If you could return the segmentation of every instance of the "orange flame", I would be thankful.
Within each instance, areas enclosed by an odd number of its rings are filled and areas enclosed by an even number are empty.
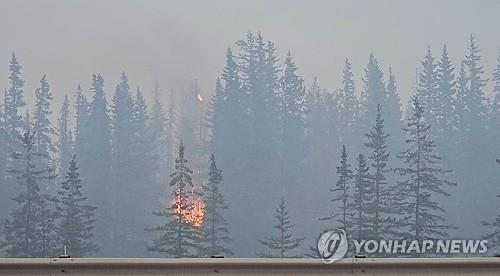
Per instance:
[[[197,196],[194,191],[194,188],[191,192],[191,196],[186,199],[181,197],[180,193],[178,187],[175,193],[175,196],[171,202],[174,207],[174,212],[181,215],[183,220],[194,227],[198,227],[202,226],[204,220],[205,210],[205,205],[201,197]],[[182,205],[187,205],[187,208],[182,208]]]
[[[202,101],[203,103],[204,99],[202,95],[201,94],[197,94],[196,97],[197,101],[201,103]]]

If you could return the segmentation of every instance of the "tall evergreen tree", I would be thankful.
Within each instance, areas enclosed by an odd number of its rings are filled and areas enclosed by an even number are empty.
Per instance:
[[[425,107],[427,120],[429,120],[430,124],[436,127],[440,124],[438,122],[442,117],[441,110],[443,103],[439,100],[442,100],[438,93],[437,65],[431,51],[430,46],[428,46],[426,54],[422,63],[422,69],[419,74],[419,78],[417,90],[417,94],[422,103]]]
[[[495,147],[495,153],[500,152],[500,140],[497,138],[500,137],[500,51],[499,53],[496,66],[494,70],[492,79],[493,83],[493,91],[492,95],[493,99],[490,109],[489,123],[490,131],[494,147]]]
[[[341,124],[340,132],[341,131],[340,137],[341,137],[343,143],[350,142],[350,148],[353,149],[359,143],[355,142],[359,140],[359,127],[358,123],[359,117],[358,110],[359,112],[358,100],[355,94],[355,90],[354,75],[352,72],[352,66],[348,59],[346,59],[342,73],[343,73],[342,88],[340,92],[339,116]]]
[[[431,126],[427,124],[424,118],[424,108],[417,97],[412,97],[412,106],[413,110],[412,115],[408,120],[408,127],[404,129],[407,134],[408,139],[406,141],[407,149],[401,152],[398,156],[404,163],[405,167],[396,169],[404,180],[398,182],[396,200],[397,198],[397,208],[401,213],[395,225],[399,228],[400,234],[403,238],[415,240],[432,239],[446,237],[449,229],[453,229],[453,226],[446,224],[444,216],[445,211],[436,199],[436,195],[449,196],[449,193],[445,191],[445,186],[456,185],[443,177],[451,170],[444,170],[439,163],[440,159],[435,152],[435,144],[431,137],[430,130]]]
[[[10,74],[9,77],[9,87],[5,95],[4,104],[4,108],[5,124],[6,130],[9,136],[9,143],[11,150],[18,150],[22,147],[18,140],[18,135],[23,128],[23,122],[21,113],[21,109],[26,106],[23,89],[25,82],[21,76],[21,71],[22,67],[18,61],[14,52],[12,55],[9,65]],[[17,143],[18,147],[12,147]]]
[[[200,255],[205,257],[217,255],[229,256],[233,254],[231,249],[227,246],[231,241],[229,233],[229,224],[227,223],[223,213],[229,207],[226,203],[220,187],[222,180],[222,171],[217,166],[214,154],[212,154],[210,158],[209,176],[207,184],[202,184],[202,193],[205,206],[205,212],[203,226],[203,236],[206,243],[203,247]]]
[[[83,257],[95,252],[99,249],[92,240],[94,236],[94,215],[95,207],[86,204],[87,199],[82,192],[82,183],[76,161],[76,157],[74,154],[70,159],[67,173],[64,179],[61,183],[57,192],[59,197],[57,209],[59,216],[59,222],[57,228],[57,235],[60,239],[62,245],[64,245],[69,255],[73,257]]]
[[[307,161],[306,118],[305,89],[303,85],[303,79],[297,75],[297,68],[289,51],[285,60],[283,74],[280,81],[281,87],[281,102],[280,106],[281,118],[281,170],[281,185],[285,185],[291,189],[297,191],[300,198],[303,194],[301,187],[305,179],[309,174],[306,167]],[[295,200],[299,198],[292,197]]]
[[[17,176],[18,182],[22,188],[18,195],[12,199],[16,203],[16,207],[11,213],[10,218],[5,221],[3,230],[4,236],[4,240],[0,243],[9,257],[53,257],[61,248],[57,242],[57,237],[55,231],[54,232],[56,215],[50,205],[54,203],[54,199],[43,193],[40,188],[40,183],[54,178],[53,172],[51,168],[47,166],[47,156],[43,154],[39,153],[35,150],[35,134],[28,128],[22,136],[21,140],[24,148],[20,151],[13,152],[12,159],[22,162],[22,167],[10,170],[12,174]]]
[[[404,125],[402,120],[401,105],[401,101],[397,89],[396,79],[393,73],[391,68],[389,68],[389,72],[387,84],[386,88],[387,92],[387,96],[385,104],[381,105],[381,109],[384,105],[384,109],[385,127],[387,133],[391,133],[394,135],[387,137],[388,142],[387,143],[393,151],[398,151],[402,149],[403,145],[402,140],[397,138],[401,132],[401,129]]]
[[[334,193],[335,197],[331,201],[339,205],[340,212],[340,217],[338,220],[339,225],[346,233],[350,233],[351,229],[351,221],[353,214],[351,201],[350,186],[350,182],[353,176],[348,159],[347,151],[345,145],[342,146],[340,165],[337,168],[337,177],[338,179],[335,188],[329,190]],[[323,219],[324,220],[330,220],[336,218],[339,214],[334,212],[333,211],[331,216]]]
[[[58,160],[58,167],[59,175],[63,175],[67,171],[71,158],[73,151],[73,142],[72,133],[69,124],[69,120],[70,112],[69,107],[70,103],[67,95],[65,95],[63,103],[61,107],[60,114],[58,121],[58,140],[57,144]]]
[[[352,225],[353,236],[357,239],[361,240],[362,239],[373,238],[375,235],[370,225],[373,220],[371,216],[373,206],[372,205],[374,198],[371,177],[365,156],[361,154],[359,154],[356,160],[357,162],[357,166],[353,175],[354,181],[354,189],[352,205],[353,212]]]
[[[167,133],[170,129],[167,129],[168,118],[160,101],[160,88],[158,83],[155,83],[155,86],[153,90],[153,94],[154,98],[152,107],[151,112],[149,116],[150,120],[148,131],[153,139],[153,146],[154,150],[158,153],[157,158],[155,161],[157,169],[155,170],[155,174],[156,182],[159,183],[168,176],[164,172],[166,171],[165,168],[168,168],[167,158],[167,152],[170,145],[167,145]]]
[[[452,137],[456,135],[458,117],[456,113],[456,83],[454,69],[449,58],[446,45],[444,44],[441,57],[437,64],[437,88],[438,90],[437,95],[441,98],[438,102],[442,103],[441,109],[438,113],[439,117],[437,123],[435,134],[438,138],[437,142],[441,148],[443,148],[445,154],[449,154],[451,149],[449,145],[450,141],[449,137]]]
[[[53,97],[50,91],[50,87],[48,83],[45,74],[40,81],[40,87],[36,89],[35,93],[36,101],[35,105],[34,122],[35,143],[35,147],[36,151],[44,155],[48,155],[50,159],[50,154],[55,153],[55,148],[51,140],[51,136],[55,135],[55,132],[49,119],[52,113],[50,110],[50,105]]]
[[[377,113],[374,126],[370,133],[366,134],[368,141],[365,145],[370,151],[369,158],[371,162],[370,166],[372,167],[374,171],[371,176],[372,182],[372,186],[373,200],[370,205],[370,214],[372,214],[373,218],[370,224],[372,231],[373,238],[381,238],[391,233],[390,227],[392,223],[391,218],[391,214],[394,214],[394,210],[392,210],[392,188],[387,182],[388,164],[390,155],[390,151],[388,150],[387,139],[391,136],[384,131],[384,119],[382,119],[382,113],[380,105],[377,108]]]
[[[274,217],[278,223],[273,227],[278,230],[276,234],[271,236],[265,237],[265,239],[258,242],[267,248],[266,249],[265,252],[260,252],[256,254],[261,257],[273,258],[271,257],[280,258],[286,258],[295,257],[290,252],[300,247],[304,238],[298,237],[292,232],[294,225],[291,221],[290,216],[285,204],[285,199],[282,197],[279,206],[276,208]]]
[[[17,191],[15,183],[15,179],[10,178],[8,172],[11,169],[15,169],[18,167],[17,160],[10,159],[10,153],[13,151],[21,151],[23,146],[18,137],[20,135],[24,125],[22,114],[22,109],[26,106],[23,89],[25,82],[21,76],[21,71],[22,67],[14,53],[13,52],[9,65],[9,69],[10,73],[9,78],[9,87],[6,91],[4,97],[3,127],[6,138],[3,143],[5,150],[5,157],[7,158],[2,160],[3,166],[3,174],[5,178],[5,183],[2,187],[1,194],[5,195],[6,198],[10,198],[15,195]],[[1,215],[6,216],[8,210],[12,207],[10,201],[2,201],[2,211]]]
[[[169,206],[165,209],[154,213],[155,215],[163,218],[166,220],[165,224],[146,230],[155,233],[160,233],[147,246],[147,250],[156,252],[163,253],[167,256],[179,258],[193,256],[199,248],[199,232],[197,228],[190,223],[186,216],[191,207],[188,189],[192,189],[192,171],[187,165],[187,161],[184,155],[184,146],[182,140],[179,146],[178,155],[175,162],[175,170],[171,175],[171,179],[169,185],[174,188],[171,200]]]
[[[370,56],[369,61],[365,71],[365,76],[363,80],[364,85],[360,100],[362,109],[361,112],[362,116],[361,121],[361,128],[363,131],[363,133],[367,133],[370,129],[372,118],[376,117],[377,107],[379,104],[383,107],[385,107],[385,103],[387,98],[387,94],[383,77],[383,74],[377,60],[372,53]]]
[[[85,134],[86,126],[90,110],[90,105],[80,85],[79,84],[74,94],[74,99],[75,121],[74,133],[75,141],[75,152],[77,156],[84,156],[85,152],[85,146],[88,141],[85,140],[86,132]]]
[[[80,162],[80,170],[83,180],[88,183],[86,192],[89,198],[90,204],[97,207],[96,214],[96,240],[100,247],[100,253],[104,255],[111,255],[113,252],[112,247],[115,237],[113,231],[114,223],[112,213],[112,186],[111,167],[112,161],[110,131],[110,119],[108,113],[108,108],[104,90],[104,81],[101,75],[92,75],[92,82],[91,89],[93,93],[88,115],[77,140],[83,142],[79,158]]]

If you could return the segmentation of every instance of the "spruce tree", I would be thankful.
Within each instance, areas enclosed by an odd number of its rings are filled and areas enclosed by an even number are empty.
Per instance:
[[[407,134],[407,149],[401,152],[398,156],[404,163],[405,167],[396,169],[400,174],[403,180],[398,182],[396,193],[396,207],[399,211],[399,216],[395,225],[399,230],[402,237],[406,239],[418,240],[444,238],[449,234],[446,232],[454,227],[452,225],[446,224],[444,216],[445,210],[436,199],[436,196],[449,196],[450,194],[445,190],[445,186],[457,185],[444,177],[450,170],[443,169],[439,163],[441,158],[435,153],[435,145],[430,132],[431,126],[427,124],[424,118],[424,108],[417,97],[413,97],[411,101],[412,105],[412,115],[408,120],[408,125],[404,130]]]
[[[343,75],[342,84],[342,88],[340,91],[339,102],[339,118],[341,123],[340,134],[343,143],[350,142],[350,148],[353,149],[358,144],[359,136],[359,126],[357,123],[360,118],[358,112],[359,111],[358,100],[355,94],[354,74],[352,72],[352,66],[348,59],[346,59],[342,73]]]
[[[5,220],[3,232],[4,236],[3,240],[0,244],[4,249],[7,257],[32,257],[30,258],[54,257],[62,248],[58,242],[55,223],[56,215],[51,206],[55,200],[48,195],[43,193],[40,188],[40,184],[45,181],[48,181],[54,178],[53,170],[47,166],[48,158],[46,155],[39,153],[35,150],[35,135],[28,127],[20,139],[23,146],[22,151],[14,151],[11,158],[22,163],[22,167],[10,170],[10,171],[17,179],[20,186],[22,187],[20,192],[13,199],[16,205],[12,211],[9,218]]]
[[[169,186],[173,188],[173,193],[168,207],[154,214],[166,220],[164,225],[146,229],[147,231],[158,234],[147,246],[147,250],[162,253],[169,257],[173,257],[177,258],[194,256],[199,247],[199,230],[190,223],[187,216],[191,209],[189,189],[192,189],[192,171],[187,165],[187,161],[184,155],[184,146],[182,140],[179,146],[178,155],[175,161],[175,169],[171,176]]]
[[[364,155],[359,154],[356,160],[357,162],[357,166],[353,175],[354,183],[354,189],[352,205],[353,216],[352,219],[352,231],[354,237],[360,240],[374,237],[373,229],[370,228],[372,220],[371,214],[373,209],[372,203],[374,199],[371,176],[369,172],[369,166],[367,165],[367,161]]]
[[[426,111],[426,119],[435,127],[439,126],[438,120],[441,120],[442,116],[441,112],[440,112],[444,103],[440,102],[441,98],[438,93],[437,66],[434,58],[431,51],[430,46],[428,46],[426,54],[422,63],[422,69],[419,74],[419,78],[417,90],[417,94],[421,102],[424,106]]]
[[[306,159],[307,157],[306,118],[305,90],[303,83],[303,79],[297,75],[297,68],[289,51],[285,59],[283,74],[280,80],[281,88],[281,102],[280,106],[281,118],[281,137],[280,141],[281,147],[281,171],[280,182],[298,193],[292,196],[294,201],[303,195],[305,191],[301,188],[303,183],[309,174],[305,165],[308,163]]]
[[[14,169],[18,167],[17,161],[10,158],[11,151],[21,151],[23,146],[18,137],[22,132],[24,124],[22,116],[22,109],[26,106],[23,89],[25,82],[21,76],[21,70],[22,68],[14,52],[9,63],[9,69],[10,73],[9,78],[9,86],[4,95],[3,114],[3,129],[5,137],[2,143],[5,149],[4,154],[6,158],[1,160],[3,168],[4,183],[1,187],[1,193],[7,198],[13,197],[17,192],[15,181],[15,179],[10,178],[9,170]],[[12,206],[9,201],[2,201],[1,215],[4,217],[8,215],[8,211]]]
[[[361,95],[360,103],[362,108],[361,112],[362,116],[361,121],[363,132],[365,133],[369,131],[372,119],[376,114],[377,109],[377,105],[385,106],[385,102],[387,97],[383,75],[382,71],[379,65],[377,60],[372,53],[370,55],[368,65],[364,71],[366,76],[363,79],[364,86]]]
[[[385,128],[387,133],[391,133],[394,135],[387,137],[387,144],[390,145],[390,149],[394,151],[398,151],[402,149],[404,143],[398,137],[401,132],[401,128],[405,125],[403,125],[401,109],[401,103],[399,95],[397,89],[396,79],[393,73],[391,68],[389,68],[389,72],[387,84],[386,88],[387,92],[387,96],[385,104],[380,106],[380,108],[384,107]],[[377,108],[377,114],[378,112],[378,106]]]
[[[351,229],[351,219],[353,215],[351,200],[350,188],[350,184],[353,174],[350,169],[350,165],[348,162],[348,157],[346,147],[344,144],[342,147],[340,163],[336,168],[337,172],[337,177],[338,179],[335,188],[329,190],[336,195],[331,201],[339,205],[340,211],[339,213],[333,211],[331,216],[321,219],[324,220],[331,220],[339,216],[340,213],[340,218],[338,220],[339,225],[346,233],[350,233]]]
[[[388,165],[390,153],[388,149],[387,140],[390,135],[385,133],[384,120],[382,118],[382,113],[380,105],[377,107],[377,111],[374,128],[366,135],[368,142],[364,144],[370,151],[369,159],[371,162],[370,166],[374,169],[371,176],[373,186],[371,191],[373,194],[373,198],[369,208],[370,212],[368,212],[374,216],[370,224],[372,231],[373,238],[381,238],[390,233],[390,228],[391,222],[390,215],[393,211],[391,207],[392,193],[392,187],[387,183]]]
[[[45,74],[40,81],[40,87],[36,89],[35,93],[36,101],[35,105],[34,122],[34,126],[33,130],[35,134],[35,147],[36,151],[44,155],[50,156],[54,151],[55,153],[55,148],[51,140],[51,136],[55,135],[55,132],[49,119],[52,113],[50,110],[50,105],[53,97],[50,91],[50,87],[48,83]]]
[[[156,167],[155,174],[156,182],[159,183],[168,176],[164,173],[166,168],[168,168],[167,158],[167,150],[169,146],[166,142],[168,129],[167,128],[168,119],[163,107],[160,101],[160,87],[157,81],[153,90],[153,103],[150,115],[150,122],[148,127],[148,131],[153,139],[153,148],[158,154],[155,159]]]
[[[266,247],[265,251],[257,253],[258,257],[275,258],[285,258],[296,257],[291,252],[301,246],[304,238],[298,237],[293,233],[294,224],[292,222],[288,211],[285,204],[285,199],[282,197],[279,205],[275,210],[275,217],[277,224],[273,227],[277,230],[275,235],[265,237],[264,240],[259,240],[260,244]]]
[[[115,237],[113,232],[116,224],[112,215],[113,198],[111,170],[112,159],[111,146],[111,124],[108,112],[108,106],[104,91],[104,81],[101,75],[94,74],[92,77],[91,92],[93,93],[88,115],[82,128],[78,135],[77,141],[82,143],[79,154],[80,171],[82,178],[87,184],[87,188],[90,204],[97,207],[96,214],[96,240],[100,247],[101,254],[113,254],[112,246],[114,242]]]
[[[60,110],[60,116],[58,120],[58,140],[57,144],[58,160],[58,171],[61,176],[67,171],[70,162],[73,149],[73,143],[72,132],[69,125],[69,119],[70,113],[69,106],[70,104],[67,95],[65,95],[63,103]]]
[[[220,188],[220,185],[222,181],[222,171],[217,166],[214,153],[210,158],[209,176],[207,184],[202,184],[202,196],[205,207],[205,212],[203,226],[202,230],[205,243],[202,249],[200,256],[207,257],[216,255],[229,256],[233,254],[231,249],[227,246],[231,241],[229,233],[229,226],[224,216],[223,212],[228,209],[228,205],[225,203],[225,199]]]
[[[61,183],[57,192],[59,197],[57,208],[59,219],[57,230],[57,235],[70,256],[73,257],[81,257],[88,256],[98,250],[97,245],[92,241],[94,236],[94,212],[96,208],[87,204],[87,197],[83,195],[82,188],[82,181],[79,174],[75,154],[70,159],[67,172],[64,179]]]
[[[456,83],[454,69],[449,58],[446,45],[444,44],[441,57],[437,64],[437,81],[438,97],[442,98],[438,102],[442,103],[441,110],[439,113],[440,117],[438,119],[435,134],[438,138],[437,144],[444,149],[446,154],[449,154],[452,148],[450,144],[451,140],[447,138],[456,136],[456,129],[458,129],[458,117],[456,113]]]

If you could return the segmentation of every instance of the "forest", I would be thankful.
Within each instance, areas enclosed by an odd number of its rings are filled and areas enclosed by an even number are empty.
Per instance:
[[[401,239],[416,240],[450,238],[488,239],[491,256],[500,243],[500,160],[500,55],[492,72],[485,71],[478,40],[464,33],[464,48],[421,49],[422,63],[405,67],[406,74],[415,74],[415,86],[407,102],[400,97],[397,79],[390,66],[382,66],[375,53],[368,53],[361,83],[355,82],[355,75],[349,58],[345,58],[338,87],[324,88],[318,78],[304,80],[291,50],[278,57],[278,44],[268,39],[259,31],[247,33],[227,49],[220,72],[214,72],[214,87],[208,98],[196,87],[179,95],[169,91],[168,83],[158,80],[152,92],[130,85],[126,71],[113,76],[103,76],[97,72],[89,77],[90,88],[87,92],[76,83],[74,92],[66,94],[61,106],[55,106],[50,82],[57,82],[57,76],[42,75],[36,91],[26,91],[21,56],[11,53],[8,81],[0,111],[0,246],[4,257],[53,257],[62,254],[65,247],[72,257],[207,257],[216,255],[240,257],[317,257],[316,244],[318,236],[325,230],[343,228],[351,239]],[[25,100],[27,93],[34,94],[35,104],[29,107]],[[461,60],[452,60],[448,51],[464,53]]]

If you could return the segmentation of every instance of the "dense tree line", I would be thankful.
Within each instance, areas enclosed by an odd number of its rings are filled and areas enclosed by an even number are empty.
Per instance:
[[[104,76],[92,74],[89,92],[78,86],[73,95],[62,95],[51,89],[49,76],[43,75],[34,94],[35,104],[32,109],[26,106],[22,67],[16,55],[11,56],[9,82],[0,111],[0,169],[1,217],[5,219],[2,245],[7,256],[47,256],[56,254],[64,244],[78,256],[140,256],[161,252],[173,257],[219,255],[252,256],[260,250],[258,238],[267,237],[261,245],[280,250],[272,256],[287,256],[287,249],[293,250],[293,256],[308,252],[301,244],[313,244],[317,233],[333,225],[344,228],[353,237],[433,238],[446,235],[469,236],[479,233],[498,240],[498,202],[492,195],[499,194],[497,182],[499,170],[494,161],[500,151],[500,58],[491,78],[485,73],[478,44],[472,36],[468,39],[463,60],[453,62],[445,44],[438,58],[428,46],[418,69],[416,91],[408,103],[404,116],[396,77],[390,67],[384,68],[374,54],[370,54],[359,85],[349,59],[345,60],[338,87],[330,91],[322,87],[317,78],[307,83],[289,50],[280,61],[276,45],[261,35],[250,32],[226,51],[224,67],[208,103],[196,102],[192,94],[184,92],[185,99],[175,99],[171,92],[167,106],[160,101],[165,92],[157,83],[152,93],[151,109],[147,106],[143,90],[131,87],[126,72],[120,75],[108,102]],[[189,197],[202,199],[205,214],[201,225],[185,220],[183,208],[194,208]],[[277,208],[278,231],[289,238],[277,242],[269,225],[276,224],[269,212],[281,197],[287,200]],[[21,235],[35,235],[32,229],[50,228],[44,235],[56,235],[28,244],[19,244]],[[19,220],[30,205],[36,204],[41,215],[29,221]],[[52,98],[65,96],[62,106],[55,109]],[[58,119],[53,121],[52,110],[59,110]],[[292,229],[288,209],[296,223]],[[157,217],[150,213],[159,209]]]

